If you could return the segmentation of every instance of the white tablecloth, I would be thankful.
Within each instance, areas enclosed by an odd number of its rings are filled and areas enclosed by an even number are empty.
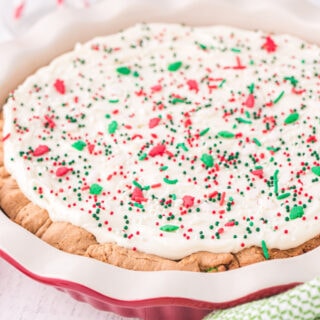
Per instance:
[[[59,291],[54,288],[37,282],[21,273],[2,259],[0,259],[0,320],[7,320],[71,320],[121,320],[126,319],[110,313],[97,310],[85,303],[78,302],[65,293]]]

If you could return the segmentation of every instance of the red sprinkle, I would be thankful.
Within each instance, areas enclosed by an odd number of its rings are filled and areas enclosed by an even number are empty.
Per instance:
[[[244,104],[249,108],[253,108],[255,103],[255,99],[253,94],[249,94]]]
[[[218,191],[213,191],[215,192],[210,193],[208,196],[209,199],[214,198],[218,195]]]
[[[41,156],[50,151],[49,147],[45,145],[39,145],[33,152],[33,156],[37,156],[35,157]]]
[[[226,193],[224,191],[221,196],[220,203],[219,202],[220,206],[223,206],[224,205]]]
[[[150,129],[155,127],[160,123],[161,119],[162,118],[157,117],[155,118],[153,118],[149,120],[149,127]]]
[[[48,117],[50,116],[45,115],[44,117],[46,121],[45,125],[46,123],[46,125],[48,124],[50,128],[51,128],[53,129],[56,125],[52,118]]]
[[[133,140],[137,138],[138,138],[142,139],[144,137],[142,135],[138,134],[134,134],[131,138],[131,140]]]
[[[2,138],[2,142],[6,141],[10,136],[12,134],[8,133],[7,135]]]
[[[199,89],[198,84],[196,80],[188,80],[187,83],[188,86],[190,91],[194,90],[197,94],[199,91]]]
[[[272,107],[273,106],[273,102],[271,101],[267,103],[264,105],[267,107]]]
[[[167,116],[166,116],[169,121],[171,121],[173,118],[171,114],[167,114]]]
[[[241,61],[239,56],[236,57],[237,65],[234,67],[232,68],[236,70],[241,70],[246,68],[246,67],[242,65]]]
[[[297,90],[294,86],[292,89],[292,93],[299,95],[303,94],[303,93],[307,91],[305,89]]]
[[[220,234],[224,233],[224,228],[219,228],[217,232]]]
[[[142,190],[137,187],[135,187],[132,194],[131,199],[136,202],[140,203],[142,202],[146,202],[147,200],[143,195]]]
[[[251,171],[252,174],[259,177],[259,178],[263,178],[263,169],[259,169]]]
[[[98,44],[93,44],[92,46],[91,44],[91,49],[95,51],[99,51],[99,49],[100,49]]]
[[[151,88],[152,92],[158,92],[162,90],[162,86],[160,85],[156,85],[152,87]]]
[[[184,125],[186,128],[192,125],[192,122],[190,118],[189,118],[185,121]]]
[[[137,92],[135,92],[136,95],[140,97],[141,96],[146,96],[147,94],[141,89]]]
[[[275,52],[277,48],[277,45],[276,44],[270,36],[267,36],[266,39],[265,43],[262,46],[262,48],[266,50],[267,52],[272,53],[270,52]]]
[[[88,143],[87,147],[88,145],[88,150],[90,154],[92,154],[94,150],[95,146],[94,144]]]
[[[165,153],[166,147],[165,145],[160,145],[160,144],[152,148],[149,152],[149,156],[154,157],[158,155],[162,156]]]
[[[186,195],[183,198],[183,205],[187,208],[189,208],[193,206],[194,204],[194,200],[196,199],[192,196]]]
[[[70,171],[73,169],[65,167],[60,167],[58,168],[57,168],[56,172],[56,176],[59,177],[61,177],[65,175]]]
[[[63,80],[57,79],[54,84],[54,86],[57,92],[61,94],[65,94],[66,90],[65,89],[65,85]]]
[[[312,135],[314,136],[309,136],[307,140],[308,144],[310,142],[317,142],[317,140],[316,136]]]
[[[14,8],[14,12],[13,15],[14,19],[18,20],[22,17],[25,6],[25,4],[23,0],[19,5]]]
[[[170,157],[173,158],[174,156],[175,155],[171,152],[167,150],[165,153]]]

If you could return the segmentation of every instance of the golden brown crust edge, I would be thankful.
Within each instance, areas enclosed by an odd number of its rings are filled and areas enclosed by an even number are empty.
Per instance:
[[[244,249],[237,253],[220,253],[200,252],[194,253],[178,261],[174,261],[153,255],[124,248],[113,243],[99,244],[92,234],[80,227],[78,227],[66,222],[52,222],[46,210],[42,209],[26,198],[19,188],[16,182],[7,172],[4,167],[3,160],[3,146],[0,142],[0,206],[10,219],[23,227],[44,241],[60,250],[71,253],[89,257],[120,267],[133,270],[151,271],[162,270],[181,270],[207,272],[219,272],[234,269],[258,262],[266,260],[261,248],[256,246]],[[268,250],[271,259],[278,259],[296,256],[302,254],[315,248],[320,245],[320,234],[312,239],[295,248],[287,250],[272,249]],[[2,133],[2,126],[3,122],[0,118],[0,130]]]

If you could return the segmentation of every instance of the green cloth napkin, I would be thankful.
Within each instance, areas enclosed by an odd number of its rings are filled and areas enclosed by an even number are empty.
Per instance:
[[[220,311],[209,314],[204,320],[254,320],[267,320],[271,319],[282,320],[320,320],[320,276],[311,281],[298,286],[284,293],[280,294],[253,302],[244,304],[236,307]]]

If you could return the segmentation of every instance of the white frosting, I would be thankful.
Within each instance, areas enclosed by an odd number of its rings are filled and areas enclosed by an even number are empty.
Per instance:
[[[320,180],[316,173],[320,163],[319,153],[320,129],[320,79],[316,73],[320,57],[320,48],[286,35],[268,37],[261,32],[252,32],[224,27],[192,28],[175,25],[152,24],[136,26],[116,35],[95,39],[58,58],[29,78],[13,93],[4,107],[5,121],[5,165],[18,183],[22,191],[34,202],[48,211],[52,221],[68,221],[93,233],[99,242],[115,242],[123,246],[177,260],[196,251],[235,252],[253,245],[261,246],[263,240],[269,248],[289,249],[320,234]],[[134,179],[144,188],[142,202],[131,196],[135,188]],[[148,153],[157,145],[165,145],[164,155],[152,156]],[[36,156],[33,152],[39,145],[46,145],[51,150],[42,156]],[[211,154],[214,164],[208,168],[203,164],[203,154]],[[101,186],[103,191],[98,195],[90,195],[90,187],[94,184]],[[291,114],[298,114],[298,120],[285,125],[285,119]],[[292,210],[296,204],[304,215],[294,219]],[[86,143],[82,151],[72,146],[78,139]],[[149,119],[162,117],[157,126],[149,128]],[[57,177],[56,170],[61,167],[70,169],[64,176]],[[167,69],[174,62],[183,62],[176,71]],[[63,82],[65,92],[55,88],[56,79]],[[235,137],[227,138],[218,135],[222,132],[233,133]],[[119,67],[129,68],[128,75],[117,72]],[[250,91],[254,96],[254,106],[247,102]],[[114,134],[110,133],[113,120],[117,123]],[[174,226],[175,230],[159,229],[167,225]],[[170,206],[160,204],[161,199],[171,202]],[[270,183],[273,176],[278,177],[278,183]],[[291,193],[285,199],[278,199],[284,193]],[[192,197],[191,208],[184,202]],[[277,126],[273,127],[271,116],[275,118]],[[258,177],[262,166],[263,177]],[[52,118],[51,128],[47,118]]]

